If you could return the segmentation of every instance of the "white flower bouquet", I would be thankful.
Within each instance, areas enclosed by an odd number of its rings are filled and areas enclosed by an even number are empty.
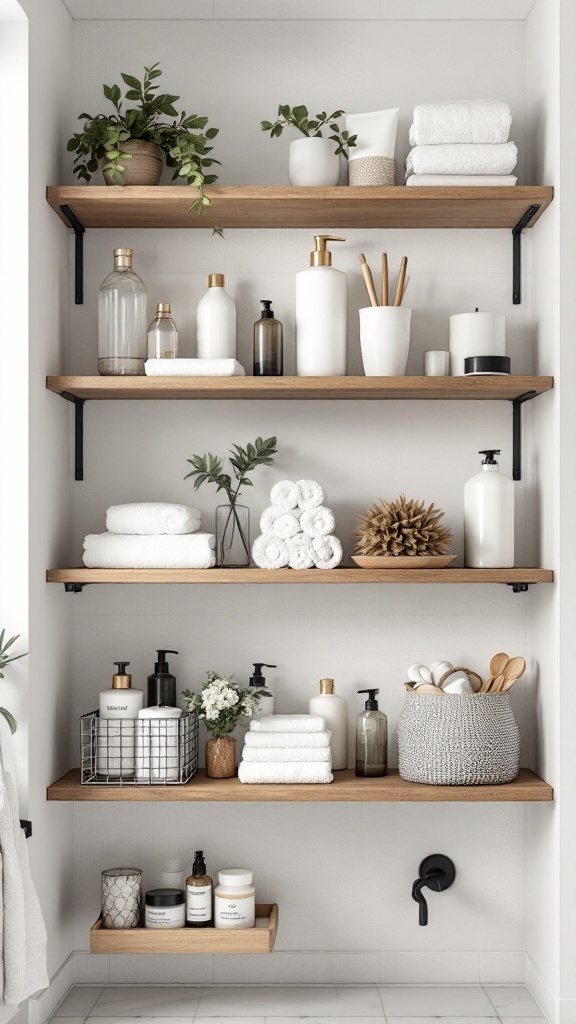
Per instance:
[[[240,719],[252,717],[258,709],[261,695],[252,688],[244,688],[234,681],[232,676],[223,676],[213,671],[208,671],[207,679],[198,694],[186,689],[182,694],[191,710],[195,711],[200,719],[203,719],[208,730],[215,738],[226,736],[233,732]]]

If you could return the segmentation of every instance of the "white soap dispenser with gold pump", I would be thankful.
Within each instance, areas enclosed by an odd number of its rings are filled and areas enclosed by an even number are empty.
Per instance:
[[[342,376],[346,374],[347,332],[347,273],[332,267],[332,255],[325,243],[332,241],[345,241],[342,237],[326,235],[314,235],[315,248],[310,255],[310,267],[296,274],[295,318],[296,322],[296,354],[297,376]]]
[[[334,692],[334,679],[320,679],[320,692],[309,700],[309,714],[322,717],[325,721],[326,728],[331,734],[330,744],[333,770],[343,770],[347,768],[348,758],[348,710],[347,699]]]

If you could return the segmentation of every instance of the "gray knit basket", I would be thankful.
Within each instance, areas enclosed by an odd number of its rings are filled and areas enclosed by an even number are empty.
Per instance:
[[[399,774],[407,781],[435,785],[484,785],[505,783],[513,780],[519,772],[520,736],[508,694],[494,694],[446,695],[408,693],[398,726]]]

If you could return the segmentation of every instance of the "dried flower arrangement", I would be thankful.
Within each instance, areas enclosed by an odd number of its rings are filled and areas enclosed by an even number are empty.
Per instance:
[[[415,499],[407,500],[403,494],[395,500],[388,502],[381,499],[379,504],[371,504],[366,514],[358,516],[360,525],[356,533],[357,538],[355,554],[359,556],[394,557],[434,557],[445,556],[453,536],[450,530],[439,524],[445,513],[435,507],[433,503],[426,507],[423,501]]]

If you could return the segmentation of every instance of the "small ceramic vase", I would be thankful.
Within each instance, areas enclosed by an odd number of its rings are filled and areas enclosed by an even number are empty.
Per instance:
[[[206,747],[206,776],[212,778],[229,778],[234,777],[236,769],[236,742],[234,738],[229,736],[215,738],[211,737],[207,742]]]

